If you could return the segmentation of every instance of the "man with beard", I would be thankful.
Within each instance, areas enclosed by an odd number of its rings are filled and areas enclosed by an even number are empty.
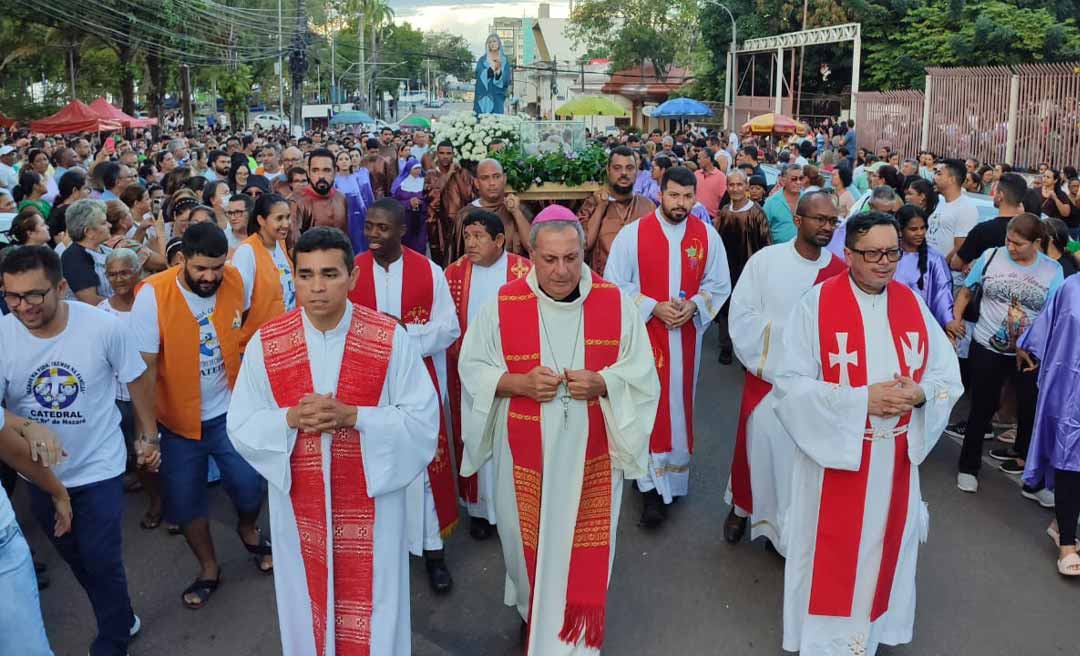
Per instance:
[[[661,208],[622,229],[615,238],[605,272],[606,277],[636,302],[641,319],[645,322],[660,381],[659,405],[650,440],[648,475],[637,481],[645,500],[640,524],[648,529],[658,527],[665,519],[664,505],[688,493],[689,467],[694,441],[693,412],[702,336],[731,291],[726,252],[713,226],[705,221],[687,219],[695,203],[696,177],[685,167],[672,167],[661,179]]]
[[[732,507],[724,526],[724,538],[733,544],[741,539],[752,515],[753,538],[763,535],[783,554],[781,519],[790,486],[790,475],[795,454],[794,444],[780,425],[772,409],[775,398],[771,390],[775,380],[778,347],[784,334],[785,321],[792,308],[806,291],[816,284],[845,270],[844,262],[826,248],[836,231],[838,210],[830,193],[817,191],[805,194],[797,205],[794,221],[797,231],[794,241],[764,247],[746,262],[731,297],[729,315],[731,338],[736,356],[746,369],[733,461],[726,500]]]
[[[615,237],[623,227],[655,211],[656,205],[645,196],[633,193],[633,187],[636,181],[638,169],[635,153],[627,146],[619,146],[611,151],[608,157],[607,170],[608,186],[596,192],[583,203],[577,214],[586,232],[586,252],[590,254],[588,262],[591,269],[600,275],[604,275],[605,267]]]
[[[334,186],[335,167],[333,154],[329,150],[319,149],[313,151],[309,157],[307,171],[308,185],[294,194],[292,198],[292,230],[288,244],[290,248],[303,232],[315,226],[335,227],[351,235],[348,219],[348,210],[345,195],[337,192]]]
[[[443,405],[447,397],[446,350],[461,336],[453,301],[442,269],[423,255],[401,245],[406,230],[404,209],[395,199],[379,199],[368,209],[364,230],[369,250],[356,256],[356,282],[348,298],[358,305],[398,318],[422,357],[440,398],[437,450],[427,469],[410,484],[406,491],[406,530],[407,546],[412,554],[424,557],[431,587],[436,594],[445,594],[452,588],[452,579],[445,562],[442,539],[452,531],[458,519],[458,511],[453,468]]]
[[[497,215],[503,221],[506,238],[506,248],[508,252],[520,255],[526,254],[525,244],[530,230],[531,218],[516,196],[506,192],[506,177],[501,164],[496,159],[484,159],[477,165],[477,189],[480,197],[459,210],[455,218],[453,232],[448,254],[449,261],[454,261],[464,253],[464,219],[477,208],[483,209]]]
[[[227,180],[231,162],[229,154],[221,150],[214,150],[209,153],[208,158],[209,169],[203,174],[207,181],[222,180]]]
[[[238,514],[237,532],[246,550],[253,555],[257,569],[264,574],[272,571],[271,545],[256,526],[266,483],[234,448],[226,432],[226,415],[241,359],[240,338],[243,315],[248,311],[241,274],[227,262],[228,243],[223,231],[211,222],[192,224],[183,234],[179,265],[146,279],[136,297],[130,317],[133,332],[156,385],[156,421],[160,430],[162,455],[161,480],[165,521],[179,525],[200,566],[194,582],[183,593],[182,601],[188,609],[202,609],[221,582],[221,571],[211,536],[208,519],[207,473],[209,456],[213,456]]]
[[[741,171],[733,171],[727,178],[730,203],[721,208],[715,218],[714,225],[725,247],[732,285],[736,285],[746,263],[753,254],[772,243],[768,219],[760,205],[748,197],[748,177]],[[729,302],[721,308],[718,316],[719,362],[726,365],[732,363],[733,351],[728,325]]]
[[[380,153],[381,148],[379,139],[371,138],[365,142],[366,151],[362,161],[363,166],[367,168],[370,176],[372,189],[376,199],[390,195],[392,184],[397,175],[396,163],[394,164]]]
[[[446,264],[446,253],[452,233],[452,220],[462,208],[475,198],[475,181],[471,173],[455,161],[454,145],[449,141],[444,140],[438,144],[436,151],[435,165],[425,176],[426,192],[428,200],[428,230],[432,259],[442,264]]]
[[[383,127],[380,132],[378,150],[378,154],[386,160],[389,164],[393,173],[390,177],[391,181],[397,176],[399,164],[398,159],[398,144],[392,129],[388,127]]]

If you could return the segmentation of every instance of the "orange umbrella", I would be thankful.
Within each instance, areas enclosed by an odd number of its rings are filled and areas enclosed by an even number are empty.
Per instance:
[[[772,113],[767,113],[753,118],[742,126],[743,132],[747,132],[755,134],[792,134],[796,132],[799,123],[792,118],[785,115]]]

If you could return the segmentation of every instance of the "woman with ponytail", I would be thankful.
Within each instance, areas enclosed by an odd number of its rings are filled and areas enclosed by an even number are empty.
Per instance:
[[[14,197],[18,204],[19,211],[28,206],[38,207],[43,216],[48,216],[52,208],[51,204],[43,198],[47,191],[44,176],[32,170],[23,170],[19,177],[19,183],[14,191]]]
[[[903,254],[896,271],[895,280],[906,285],[921,296],[942,328],[953,318],[953,298],[951,273],[942,255],[926,243],[927,215],[924,209],[907,203],[897,211],[896,216],[901,228],[901,247]]]
[[[49,228],[50,237],[57,246],[58,254],[62,253],[61,245],[65,247],[71,243],[66,234],[66,211],[71,204],[81,199],[89,197],[91,193],[86,174],[80,169],[70,169],[62,175],[58,184],[58,193],[55,204],[50,212],[46,216],[46,222]]]

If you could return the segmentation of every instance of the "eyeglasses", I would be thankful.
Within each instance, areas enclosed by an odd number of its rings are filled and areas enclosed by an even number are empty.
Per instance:
[[[881,261],[883,257],[888,259],[889,262],[898,262],[902,256],[902,252],[900,248],[880,250],[876,249],[872,250],[862,250],[851,248],[852,252],[860,254],[866,263],[877,263]]]
[[[42,304],[52,289],[41,291],[32,291],[22,294],[11,292],[3,292],[3,299],[9,308],[13,308],[24,301],[31,306],[37,306]]]
[[[238,217],[247,214],[247,210],[227,210],[225,213],[226,216],[234,217]]]
[[[840,224],[840,220],[836,217],[824,215],[820,216],[806,215],[796,215],[804,219],[809,219],[822,224],[827,224],[835,228]]]

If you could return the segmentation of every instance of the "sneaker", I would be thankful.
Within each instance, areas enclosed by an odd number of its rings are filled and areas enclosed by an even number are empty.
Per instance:
[[[1004,473],[1017,475],[1023,473],[1025,465],[1016,459],[1012,459],[1002,462],[999,469]]]
[[[948,425],[945,429],[944,433],[949,436],[955,438],[963,439],[966,431],[966,422],[963,421]]]
[[[1004,431],[996,438],[1001,442],[1007,444],[1014,444],[1016,440],[1017,432],[1015,427]]]
[[[994,448],[990,450],[989,455],[992,459],[1002,462],[1013,460],[1017,458],[1018,454],[1010,447]]]
[[[1044,508],[1051,509],[1055,507],[1055,497],[1054,493],[1047,489],[1043,488],[1036,490],[1025,484],[1022,488],[1021,493],[1023,497],[1034,501]]]
[[[129,637],[133,638],[140,632],[141,628],[141,621],[138,615],[134,615],[134,619],[132,624],[129,630]]]
[[[958,473],[957,478],[957,486],[961,491],[974,494],[978,491],[978,480],[974,475],[963,473]]]

